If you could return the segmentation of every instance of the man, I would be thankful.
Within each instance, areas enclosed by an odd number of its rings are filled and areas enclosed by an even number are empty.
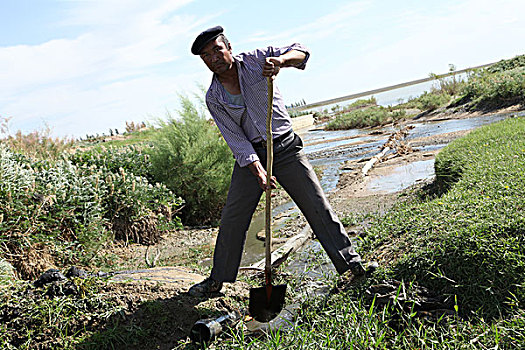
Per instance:
[[[279,48],[269,47],[233,56],[231,45],[224,35],[222,26],[210,28],[198,35],[191,48],[192,53],[199,56],[214,74],[206,98],[208,108],[224,138],[231,149],[236,160],[226,203],[222,213],[220,227],[214,253],[213,268],[210,277],[190,288],[189,293],[195,296],[201,296],[220,291],[224,282],[234,282],[237,276],[247,231],[252,217],[263,191],[270,187],[275,188],[277,180],[281,184],[301,210],[339,273],[349,270],[355,275],[363,275],[365,271],[361,264],[361,258],[355,251],[342,225],[334,213],[321,188],[318,180],[302,149],[302,140],[293,132],[290,119],[279,90],[274,88],[272,127],[274,146],[274,176],[269,185],[266,180],[266,153],[267,77],[274,78],[284,66],[304,69],[310,55],[307,49],[299,44]]]

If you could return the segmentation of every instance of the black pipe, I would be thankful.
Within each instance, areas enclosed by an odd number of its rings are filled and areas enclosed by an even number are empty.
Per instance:
[[[194,343],[203,344],[208,343],[214,339],[227,328],[232,326],[240,319],[241,315],[236,312],[231,312],[216,318],[211,318],[200,320],[195,323],[191,329],[190,334],[190,338]]]

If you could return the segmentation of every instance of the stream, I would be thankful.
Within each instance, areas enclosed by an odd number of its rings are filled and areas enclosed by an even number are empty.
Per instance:
[[[381,147],[394,130],[391,126],[379,129],[356,129],[340,131],[329,131],[314,129],[300,135],[304,142],[304,151],[313,166],[322,169],[321,182],[322,188],[327,194],[336,189],[341,172],[348,171],[341,169],[345,162],[370,157],[378,153]],[[409,163],[395,168],[390,174],[376,178],[369,184],[368,190],[391,193],[402,190],[421,180],[430,178],[434,176],[434,159]],[[517,113],[504,113],[487,115],[465,119],[453,119],[438,121],[415,121],[411,123],[414,127],[407,136],[406,140],[472,129],[504,119]],[[254,216],[248,231],[241,266],[248,266],[264,257],[264,243],[256,238],[256,234],[265,228],[265,214],[263,212]],[[308,256],[322,252],[319,241],[313,240],[299,254],[299,258],[290,264],[289,269],[296,272],[304,272],[308,264]],[[291,201],[272,209],[273,218],[280,216],[292,218],[298,213],[298,207]],[[307,274],[321,274],[334,270],[328,259],[326,266],[316,267],[315,271]],[[447,144],[434,144],[417,148],[423,151],[431,151],[443,148]],[[273,229],[277,230],[284,225],[281,221],[279,225],[274,225]],[[524,111],[517,115],[525,115]]]

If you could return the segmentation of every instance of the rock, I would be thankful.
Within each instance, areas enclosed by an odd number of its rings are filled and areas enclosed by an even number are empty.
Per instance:
[[[73,281],[68,281],[64,283],[61,283],[56,281],[51,283],[51,285],[48,289],[45,294],[46,295],[50,297],[63,296],[74,295],[78,294],[78,289],[76,285],[75,285]]]
[[[33,283],[35,287],[41,287],[47,284],[49,284],[53,282],[66,280],[66,278],[59,270],[55,269],[50,269],[45,272]]]
[[[75,277],[79,277],[83,278],[88,276],[88,273],[87,275],[86,271],[80,269],[74,266],[73,266],[66,272],[65,277],[67,277],[69,279]]]
[[[0,259],[0,280],[5,279],[11,279],[15,277],[15,271],[12,265],[8,262],[6,260]]]

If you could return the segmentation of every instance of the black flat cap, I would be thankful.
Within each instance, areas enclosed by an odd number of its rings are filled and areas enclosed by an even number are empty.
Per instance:
[[[203,49],[205,45],[216,38],[221,34],[223,33],[223,28],[220,26],[215,26],[204,31],[198,35],[193,44],[191,48],[191,52],[195,55],[199,55],[201,50]]]

